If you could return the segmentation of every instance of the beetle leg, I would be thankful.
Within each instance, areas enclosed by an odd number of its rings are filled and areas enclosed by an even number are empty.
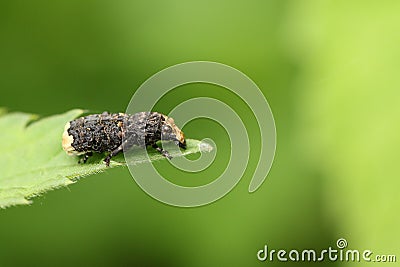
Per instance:
[[[104,163],[105,162],[107,167],[109,167],[111,158],[114,156],[115,156],[122,151],[123,151],[123,145],[118,146],[115,150],[111,151],[111,153],[104,159]]]
[[[80,163],[86,163],[89,158],[90,157],[94,154],[92,152],[88,152],[77,162]]]
[[[106,166],[109,166],[111,158],[119,153],[125,149],[127,149],[127,147],[126,147],[131,141],[135,136],[132,135],[131,137],[123,141],[123,143],[110,153],[104,160],[104,161],[106,164]]]
[[[155,143],[153,144],[152,145],[153,149],[154,148],[161,154],[165,157],[169,159],[172,159],[172,157],[169,153],[169,152],[161,148]]]

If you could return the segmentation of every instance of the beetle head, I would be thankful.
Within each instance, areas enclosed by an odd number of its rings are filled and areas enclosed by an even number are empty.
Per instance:
[[[164,117],[165,120],[162,126],[161,131],[162,139],[165,140],[169,140],[173,141],[176,145],[182,148],[186,149],[186,142],[185,137],[183,131],[176,126],[173,119],[169,117],[165,116]]]

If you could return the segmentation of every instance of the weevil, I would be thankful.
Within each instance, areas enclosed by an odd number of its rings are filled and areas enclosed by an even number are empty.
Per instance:
[[[112,113],[104,112],[101,114],[95,114],[86,116],[70,121],[66,123],[62,137],[62,146],[65,152],[69,155],[84,155],[79,162],[86,163],[87,159],[95,152],[100,153],[107,152],[108,154],[104,160],[105,164],[109,166],[112,157],[135,146],[144,147],[151,146],[165,157],[171,159],[169,152],[158,146],[156,142],[160,140],[167,141],[171,141],[181,148],[186,149],[186,143],[184,134],[176,125],[172,118],[157,112],[140,112],[132,115],[123,113]]]

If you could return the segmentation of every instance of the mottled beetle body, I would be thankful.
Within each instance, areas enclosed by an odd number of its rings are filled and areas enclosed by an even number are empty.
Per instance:
[[[62,139],[62,146],[68,155],[85,155],[83,159],[84,163],[93,152],[101,153],[106,152],[110,152],[104,161],[109,167],[110,159],[117,154],[134,146],[146,147],[150,145],[167,158],[171,158],[168,152],[159,147],[156,142],[160,140],[167,140],[172,141],[180,147],[186,148],[186,144],[183,132],[176,126],[173,119],[157,112],[140,112],[132,115],[121,113],[111,114],[105,111],[104,113],[85,116],[66,123]]]

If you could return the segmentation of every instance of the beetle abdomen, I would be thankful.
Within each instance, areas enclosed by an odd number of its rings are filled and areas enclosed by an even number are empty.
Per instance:
[[[99,114],[91,115],[77,119],[67,123],[64,135],[68,136],[68,140],[63,143],[64,150],[69,154],[77,154],[77,155],[85,153],[89,151],[100,152],[111,151],[121,145],[123,136],[122,135],[122,127],[127,115],[123,114],[114,114],[105,113]]]

